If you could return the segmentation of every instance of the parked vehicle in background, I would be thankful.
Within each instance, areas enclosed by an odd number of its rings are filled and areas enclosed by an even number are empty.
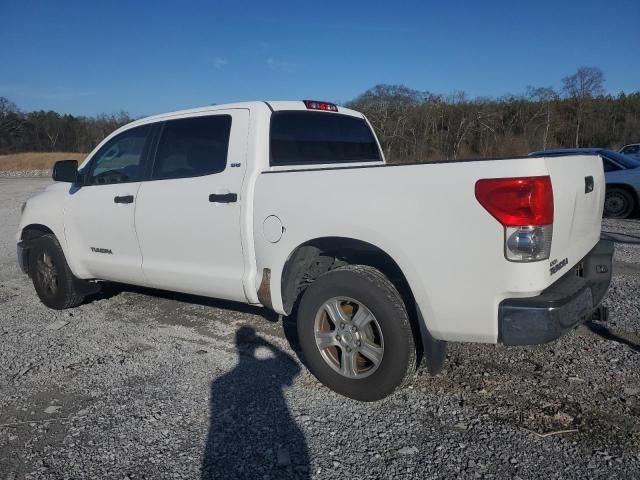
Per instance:
[[[451,161],[388,165],[370,124],[361,113],[329,103],[313,101],[275,101],[211,106],[142,119],[120,128],[102,142],[79,168],[76,160],[56,162],[53,179],[59,181],[25,203],[17,236],[19,264],[31,277],[42,303],[54,309],[74,308],[104,280],[261,305],[285,316],[296,312],[299,342],[307,365],[320,381],[343,395],[365,401],[381,399],[409,380],[423,355],[432,374],[442,368],[446,340],[524,345],[552,341],[592,315],[610,285],[613,244],[599,239],[605,188],[602,163],[598,155]]]
[[[637,144],[630,144],[625,146],[621,148],[618,152],[627,156],[629,156],[635,159],[640,160],[640,143],[635,143]]]
[[[543,157],[573,155],[598,155],[602,156],[606,183],[606,193],[603,213],[605,217],[625,219],[636,213],[640,204],[640,160],[608,149],[596,148],[574,148],[572,149],[556,149],[534,152],[528,155],[532,157]]]

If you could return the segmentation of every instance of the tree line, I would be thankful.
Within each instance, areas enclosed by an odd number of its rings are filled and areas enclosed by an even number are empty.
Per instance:
[[[27,152],[78,152],[85,153],[90,151],[105,137],[115,129],[131,121],[131,117],[125,112],[114,114],[103,114],[91,117],[62,114],[52,111],[43,111],[21,112],[15,104],[5,97],[0,97],[0,154]]]
[[[427,160],[524,155],[532,151],[560,147],[603,147],[616,148],[628,143],[640,142],[640,91],[629,94],[607,95],[604,90],[604,74],[597,67],[581,67],[573,74],[563,78],[561,88],[545,87],[528,87],[525,93],[494,98],[468,98],[464,92],[442,95],[414,90],[398,85],[377,85],[346,105],[366,114],[379,137],[387,159],[399,162]]]
[[[627,143],[640,142],[640,91],[628,94],[609,95],[605,93],[603,72],[595,67],[581,67],[573,74],[563,78],[561,88],[545,87],[528,87],[525,93],[494,98],[470,98],[463,92],[443,95],[415,90],[399,85],[377,85],[346,104],[366,114],[378,135],[387,158],[397,162],[520,155],[533,151],[557,147],[618,147]],[[0,154],[30,151],[51,151],[89,152],[110,132],[132,119],[126,112],[92,117],[76,116],[49,111],[22,112],[8,99],[0,96]]]

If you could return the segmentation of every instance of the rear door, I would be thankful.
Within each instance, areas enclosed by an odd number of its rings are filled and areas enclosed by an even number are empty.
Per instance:
[[[65,207],[65,231],[73,262],[90,277],[142,285],[146,284],[142,271],[142,259],[134,224],[135,203],[144,173],[152,136],[153,125],[145,125],[127,130],[112,138],[93,156],[84,172],[85,179],[82,185],[73,185],[67,195]]]
[[[246,299],[242,284],[244,270],[240,219],[242,203],[241,191],[245,171],[249,114],[248,109],[230,109],[195,117],[174,119],[164,122],[157,144],[150,181],[143,184],[138,193],[135,221],[143,258],[142,270],[153,287],[241,301]]]

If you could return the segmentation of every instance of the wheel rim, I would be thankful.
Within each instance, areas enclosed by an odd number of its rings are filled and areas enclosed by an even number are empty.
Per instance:
[[[611,194],[606,196],[605,203],[605,211],[610,215],[616,216],[621,215],[625,213],[628,207],[628,203],[625,197],[621,195],[615,194]]]
[[[352,379],[361,379],[373,374],[379,367],[382,361],[384,353],[384,341],[381,328],[377,320],[370,310],[362,302],[346,297],[334,297],[322,304],[316,315],[314,325],[314,335],[317,347],[324,361],[335,371],[345,377]]]
[[[37,260],[36,276],[45,293],[49,296],[55,295],[58,288],[58,277],[56,268],[52,256],[45,252],[42,253]]]

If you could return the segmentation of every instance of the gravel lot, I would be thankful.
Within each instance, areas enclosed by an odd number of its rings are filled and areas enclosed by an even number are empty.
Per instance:
[[[612,311],[609,324],[590,323],[552,344],[524,349],[487,345],[450,344],[445,371],[434,378],[421,369],[411,387],[379,403],[364,404],[342,398],[322,386],[305,370],[294,352],[291,319],[282,321],[265,310],[200,298],[147,290],[113,287],[77,309],[59,312],[41,306],[28,278],[15,266],[15,236],[21,203],[50,182],[41,178],[0,178],[0,480],[23,478],[419,478],[640,478],[640,289],[640,220],[604,221],[603,234],[616,240],[616,272],[606,303]]]

